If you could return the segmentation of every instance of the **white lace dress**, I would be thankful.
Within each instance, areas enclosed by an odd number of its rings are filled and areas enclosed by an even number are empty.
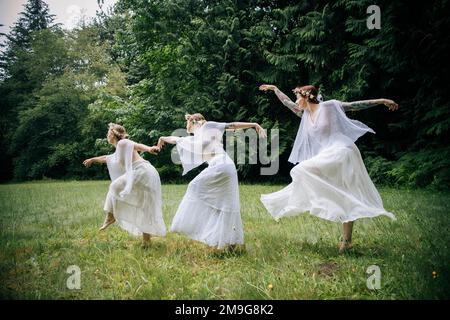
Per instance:
[[[384,215],[394,219],[394,215],[384,209],[382,200],[376,188],[370,178],[363,162],[359,151],[354,141],[366,132],[375,132],[361,122],[347,118],[340,101],[330,100],[320,103],[313,119],[307,109],[303,115],[294,146],[289,161],[293,163],[298,163],[291,171],[292,182],[286,187],[274,193],[261,195],[261,200],[268,212],[276,219],[283,217],[296,215],[306,212],[324,219],[343,223],[362,218]]]
[[[118,225],[130,233],[137,236],[141,235],[145,233],[156,236],[165,236],[166,232],[166,227],[163,219],[162,210],[161,185],[159,174],[155,168],[146,160],[132,161],[134,149],[134,142],[127,139],[123,139],[118,142],[115,153],[107,156],[107,165],[112,182],[109,188],[104,207],[104,211],[113,213]]]
[[[226,124],[208,121],[196,131],[194,136],[185,137],[177,139],[177,150],[184,169],[184,174],[206,161],[209,165],[191,181],[172,221],[171,231],[186,235],[190,238],[204,243],[212,247],[223,248],[228,245],[244,243],[243,229],[240,212],[238,180],[235,164],[225,151],[221,142]]]

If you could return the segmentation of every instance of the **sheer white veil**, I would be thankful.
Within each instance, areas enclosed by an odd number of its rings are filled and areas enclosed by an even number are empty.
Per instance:
[[[221,123],[212,121],[208,121],[195,131],[195,135],[180,138],[177,142],[177,149],[183,169],[183,176],[191,170],[199,166],[209,159],[213,154],[225,153],[222,142],[222,138],[225,128],[225,123]]]
[[[125,188],[121,191],[119,195],[123,197],[129,194],[131,191],[133,183],[132,160],[134,147],[134,142],[128,139],[123,139],[117,142],[116,151],[112,154],[107,156],[106,161],[110,177],[112,181],[116,180],[116,179],[124,174],[126,175],[126,181]]]
[[[320,106],[317,111],[315,123],[310,122],[310,114],[308,110],[304,111],[293,147],[288,161],[295,164],[311,158],[320,152],[324,148],[336,143],[345,143],[343,144],[353,143],[361,136],[368,132],[375,133],[371,128],[359,121],[350,119],[346,115],[342,106],[342,102],[335,100],[329,100],[324,102],[320,102]]]

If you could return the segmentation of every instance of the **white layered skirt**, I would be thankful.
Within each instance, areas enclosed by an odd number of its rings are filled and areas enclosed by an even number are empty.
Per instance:
[[[221,249],[228,245],[239,244],[244,244],[243,228],[240,214],[238,180],[235,166],[232,160],[225,154],[216,156],[208,162],[209,166],[206,168],[189,183],[186,193],[183,198],[173,219],[171,227],[171,231],[185,235],[192,239],[205,243],[209,246]]]
[[[315,156],[296,165],[291,171],[292,183],[281,190],[270,194],[261,195],[261,200],[268,211],[276,220],[283,217],[296,215],[306,212],[324,219],[343,223],[352,221],[362,218],[370,218],[382,215],[395,219],[394,215],[384,209],[381,197],[369,176],[363,162],[359,151],[355,144],[347,145],[334,145],[323,150]]]
[[[104,211],[113,213],[118,225],[130,233],[137,236],[141,235],[145,233],[156,236],[165,236],[166,232],[166,227],[163,219],[162,210],[161,184],[158,172],[148,161],[140,160],[132,163],[133,175],[133,183],[131,193],[123,197],[119,196],[120,192],[124,189],[126,180],[125,175],[119,177],[110,184],[104,207]]]

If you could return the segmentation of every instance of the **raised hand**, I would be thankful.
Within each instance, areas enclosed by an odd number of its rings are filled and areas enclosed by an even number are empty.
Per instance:
[[[160,137],[158,140],[157,147],[159,150],[160,151],[164,145],[165,143],[164,139],[163,138],[165,137]]]
[[[85,167],[89,167],[94,163],[94,159],[90,158],[85,160],[84,159],[83,164]]]
[[[267,136],[266,131],[265,133],[265,129],[264,129],[258,124],[256,124],[255,129],[257,132],[260,138],[266,138]]]
[[[392,100],[388,99],[384,99],[384,100],[383,104],[387,106],[390,109],[388,110],[394,111],[398,109],[399,107],[397,103],[396,103]]]
[[[259,90],[263,91],[274,90],[277,88],[275,85],[264,84],[260,86],[259,85]]]
[[[157,146],[151,146],[153,147],[149,147],[148,152],[155,155],[159,153],[158,152],[162,149]]]

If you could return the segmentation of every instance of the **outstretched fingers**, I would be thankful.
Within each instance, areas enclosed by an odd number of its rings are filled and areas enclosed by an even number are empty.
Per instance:
[[[257,125],[256,128],[258,134],[260,138],[267,138],[266,130],[264,129],[259,125]]]
[[[90,167],[91,163],[92,163],[91,159],[87,159],[83,161],[83,165],[86,167]]]
[[[161,149],[157,146],[153,146],[149,148],[149,153],[156,155],[158,154]]]
[[[273,85],[263,84],[259,86],[259,90],[263,91],[272,90],[274,89],[274,86]]]
[[[390,111],[394,111],[398,109],[399,107],[397,103],[396,103],[392,100],[386,99],[385,105],[389,108]]]
[[[160,137],[158,140],[157,146],[155,146],[159,149],[157,150],[160,151],[164,145],[165,143],[163,139],[163,137]]]

